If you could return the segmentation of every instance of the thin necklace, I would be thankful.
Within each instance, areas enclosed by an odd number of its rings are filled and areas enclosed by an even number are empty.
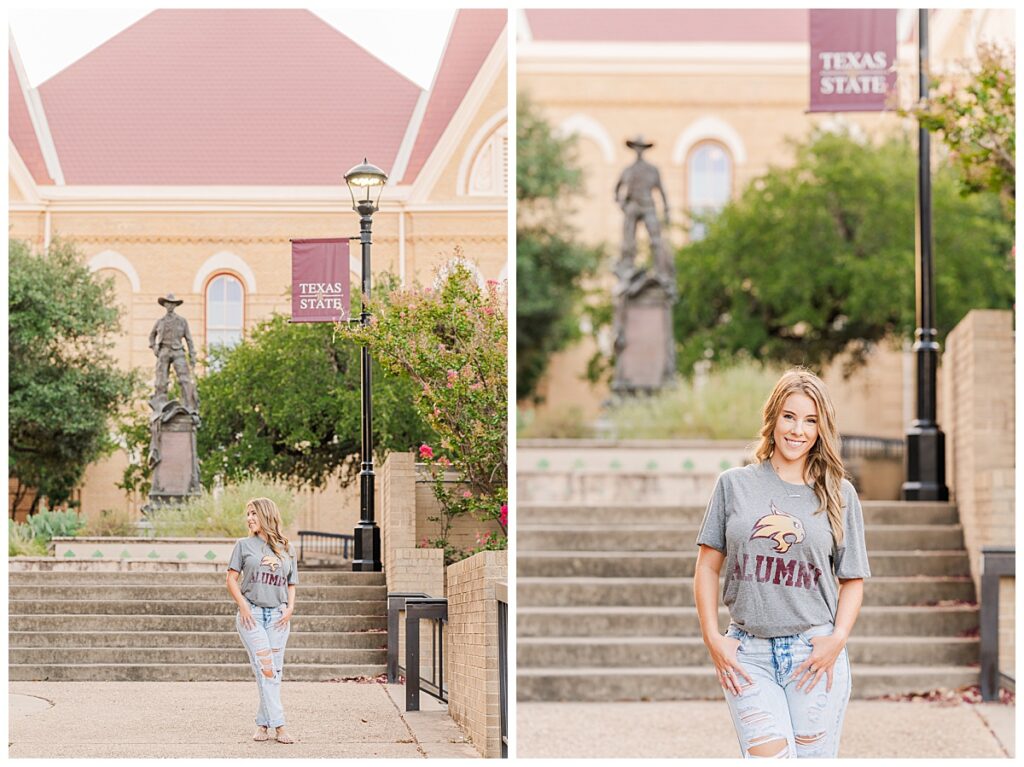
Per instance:
[[[806,497],[806,490],[808,487],[805,483],[803,484],[804,492],[793,492],[793,484],[784,482],[778,472],[778,471],[770,457],[768,461],[772,469],[772,473],[786,494],[786,497],[793,498],[801,498]]]

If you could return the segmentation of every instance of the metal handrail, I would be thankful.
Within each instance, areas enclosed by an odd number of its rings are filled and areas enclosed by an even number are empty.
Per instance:
[[[498,633],[499,693],[501,757],[508,758],[508,591],[506,583],[496,583],[495,588],[495,594],[498,610]]]
[[[354,536],[350,534],[343,534],[320,531],[301,530],[297,533],[299,537],[299,563],[303,562],[305,550],[307,546],[307,539],[311,539],[308,544],[312,553],[325,554],[339,554],[342,560],[352,559],[350,553],[354,545]]]
[[[842,434],[841,439],[841,456],[845,459],[853,457],[884,458],[901,458],[904,453],[904,440],[900,438],[886,438],[858,435]]]
[[[980,687],[983,701],[997,700],[999,693],[999,682],[1004,678],[1012,684],[1015,680],[999,672],[999,605],[1000,577],[1015,576],[1015,547],[983,546],[982,550],[981,601],[979,610],[980,658]]]
[[[392,592],[387,595],[388,615],[387,679],[389,683],[397,683],[400,674],[406,674],[406,711],[420,711],[419,694],[421,690],[444,703],[448,703],[448,692],[444,684],[444,627],[448,618],[447,599],[433,598],[423,592]],[[420,674],[420,635],[419,624],[421,620],[432,620],[431,677],[424,680]],[[399,614],[403,609],[406,613],[406,649],[404,666],[400,665],[398,652],[400,627]]]

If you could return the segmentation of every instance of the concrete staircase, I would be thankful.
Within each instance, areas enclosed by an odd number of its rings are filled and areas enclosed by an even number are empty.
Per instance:
[[[10,571],[9,576],[9,677],[11,681],[51,680],[72,681],[228,681],[254,678],[246,652],[234,627],[236,609],[225,588],[225,572],[110,572]],[[285,678],[292,681],[317,681],[384,674],[386,659],[386,589],[383,574],[336,571],[303,571],[297,593],[298,605],[286,651]]]
[[[694,541],[705,508],[672,506],[604,506],[519,504],[517,534],[517,682],[520,701],[561,701],[663,700],[717,698],[721,693],[702,642],[691,588],[697,551]],[[864,605],[848,646],[854,673],[853,697],[864,698],[960,686],[978,683],[978,609],[955,505],[936,503],[863,502],[866,536],[873,576],[867,583]],[[724,606],[719,615],[721,631],[729,624]]]

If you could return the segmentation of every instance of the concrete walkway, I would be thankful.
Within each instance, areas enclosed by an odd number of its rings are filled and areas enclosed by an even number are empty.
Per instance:
[[[426,695],[421,696],[422,712],[404,712],[404,686],[349,682],[339,683],[283,682],[282,700],[288,719],[288,729],[298,742],[292,745],[251,741],[258,696],[254,682],[9,682],[9,758],[20,757],[259,757],[406,757],[476,758],[480,756],[447,714],[446,707]]]
[[[708,701],[683,702],[585,703],[518,703],[516,739],[518,757],[656,757],[740,757],[733,726],[724,702]],[[849,758],[1012,757],[1014,753],[1014,705],[996,704],[863,701],[850,701],[839,756]]]

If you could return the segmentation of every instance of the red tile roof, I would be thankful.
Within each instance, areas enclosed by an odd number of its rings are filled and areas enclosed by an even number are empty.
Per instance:
[[[39,89],[67,184],[132,185],[341,185],[344,172],[365,157],[386,170],[393,163],[421,89],[316,16],[305,10],[215,10],[173,9],[152,12],[43,84]]]
[[[46,185],[54,183],[47,170],[39,142],[30,118],[25,94],[15,68],[13,57],[9,52],[9,136],[36,183]]]
[[[460,10],[455,18],[443,58],[439,65],[424,114],[402,182],[409,183],[415,180],[462,101],[485,60],[507,23],[507,12],[503,9],[493,10]]]
[[[808,11],[804,9],[755,10],[747,9],[723,9],[719,10],[697,9],[667,10],[527,10],[526,14],[533,40],[548,42],[757,42],[806,42],[808,38]]]

